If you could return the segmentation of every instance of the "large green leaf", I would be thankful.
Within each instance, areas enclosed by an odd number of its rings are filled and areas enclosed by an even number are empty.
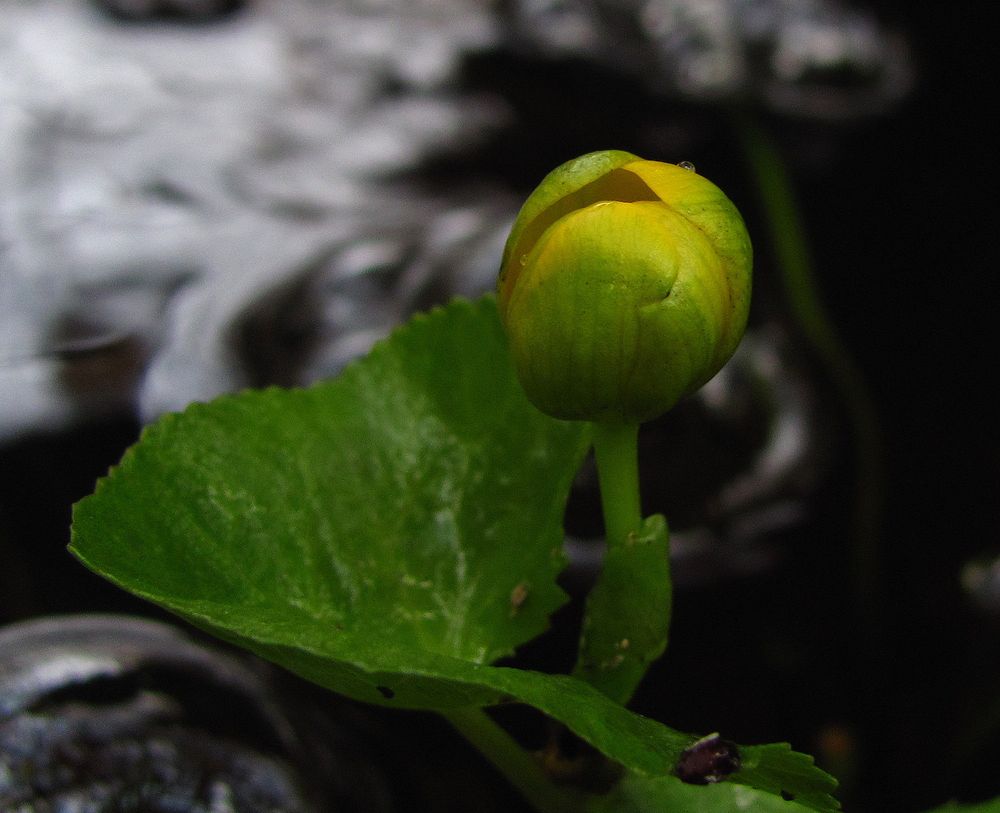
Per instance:
[[[530,406],[511,371],[492,299],[459,303],[412,321],[335,380],[304,390],[252,391],[189,407],[154,424],[89,498],[75,506],[72,550],[83,562],[122,586],[226,636],[316,653],[345,673],[343,692],[368,700],[381,697],[372,685],[354,685],[357,671],[410,675],[422,665],[453,657],[466,664],[487,664],[540,633],[565,597],[554,581],[562,565],[562,517],[570,483],[587,445],[585,425],[551,420]],[[450,700],[435,680],[399,680],[398,703],[420,707],[467,701],[462,695]]]
[[[304,390],[265,390],[227,396],[160,419],[74,512],[72,550],[85,564],[126,589],[168,608],[201,627],[340,693],[368,702],[442,710],[520,700],[541,709],[635,773],[667,775],[693,738],[628,711],[579,679],[488,665],[544,630],[549,615],[564,599],[554,579],[563,564],[561,520],[570,482],[588,443],[585,426],[551,420],[529,405],[512,373],[493,301],[458,302],[413,320],[335,380]],[[831,778],[811,767],[804,777],[780,768],[799,765],[796,756],[765,775],[739,772],[734,781],[781,788],[796,795],[822,786],[815,809],[834,809]]]

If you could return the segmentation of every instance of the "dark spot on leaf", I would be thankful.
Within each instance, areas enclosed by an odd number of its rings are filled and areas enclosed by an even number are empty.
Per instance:
[[[789,792],[784,790],[782,790],[780,794],[783,800],[788,801],[794,801],[795,797],[795,794]]]
[[[703,785],[719,782],[739,769],[741,764],[738,748],[734,743],[723,739],[717,734],[711,734],[695,742],[683,752],[675,768],[676,775],[686,783]]]
[[[386,686],[380,685],[376,687],[376,688],[385,699],[393,699],[396,693],[390,688]]]

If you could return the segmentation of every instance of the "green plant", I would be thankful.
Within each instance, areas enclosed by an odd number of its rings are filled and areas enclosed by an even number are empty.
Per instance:
[[[745,325],[749,294],[749,242],[737,212],[721,192],[694,172],[610,151],[583,157],[553,172],[526,203],[507,243],[497,300],[459,301],[413,319],[335,379],[304,390],[268,389],[224,397],[160,419],[75,509],[71,551],[88,567],[197,626],[344,695],[369,703],[436,711],[448,718],[540,811],[835,810],[835,780],[786,744],[737,746],[714,735],[702,739],[638,715],[624,707],[649,665],[666,647],[671,598],[666,521],[640,517],[635,453],[638,421],[657,415],[713,375],[733,351]],[[563,565],[561,521],[572,478],[590,444],[595,446],[609,543],[604,568],[588,600],[574,674],[554,675],[493,664],[545,630],[550,615],[566,599],[555,580]],[[602,793],[557,780],[483,709],[502,703],[525,703],[559,723],[599,751],[617,781]]]

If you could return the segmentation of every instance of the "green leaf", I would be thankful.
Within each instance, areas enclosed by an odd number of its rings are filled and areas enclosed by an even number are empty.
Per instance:
[[[517,701],[539,708],[628,769],[646,775],[668,774],[693,738],[628,711],[579,679],[488,665],[541,632],[564,597],[554,580],[563,563],[561,519],[572,478],[589,442],[585,425],[551,420],[529,405],[513,375],[492,298],[473,303],[459,302],[414,319],[335,380],[304,390],[252,391],[194,406],[154,423],[90,496],[75,506],[72,551],[86,566],[198,626],[346,696],[373,703],[441,710]],[[783,789],[797,793],[826,775],[814,769]]]
[[[811,756],[793,751],[787,742],[740,747],[742,766],[730,779],[773,794],[786,796],[807,807],[822,810],[832,801],[831,794],[837,783],[832,777],[817,768]]]
[[[441,657],[482,665],[509,653],[547,628],[549,614],[566,600],[554,579],[563,566],[562,518],[570,483],[587,446],[586,426],[547,418],[529,405],[512,372],[492,299],[460,303],[413,320],[336,379],[305,390],[252,391],[189,407],[154,424],[89,498],[75,506],[72,551],[87,565],[120,585],[227,637],[312,652],[336,662],[345,684],[339,690],[365,700],[382,697],[371,680],[356,685],[360,672],[379,672],[378,685],[397,684],[398,704],[421,706],[468,702],[460,694],[449,701],[435,679],[416,680],[411,673]]]
[[[743,785],[726,782],[704,786],[685,784],[675,777],[646,777],[633,774],[624,778],[609,795],[588,806],[588,813],[663,813],[667,811],[682,811],[686,813],[734,813],[738,811],[753,811],[757,813],[798,813],[810,809],[797,803],[784,800],[780,797]]]

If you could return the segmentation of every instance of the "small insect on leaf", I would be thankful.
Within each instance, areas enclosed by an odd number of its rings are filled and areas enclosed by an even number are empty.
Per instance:
[[[738,748],[733,742],[722,739],[718,733],[713,733],[696,741],[683,752],[675,768],[676,775],[683,781],[690,784],[715,784],[740,769],[741,763]]]

